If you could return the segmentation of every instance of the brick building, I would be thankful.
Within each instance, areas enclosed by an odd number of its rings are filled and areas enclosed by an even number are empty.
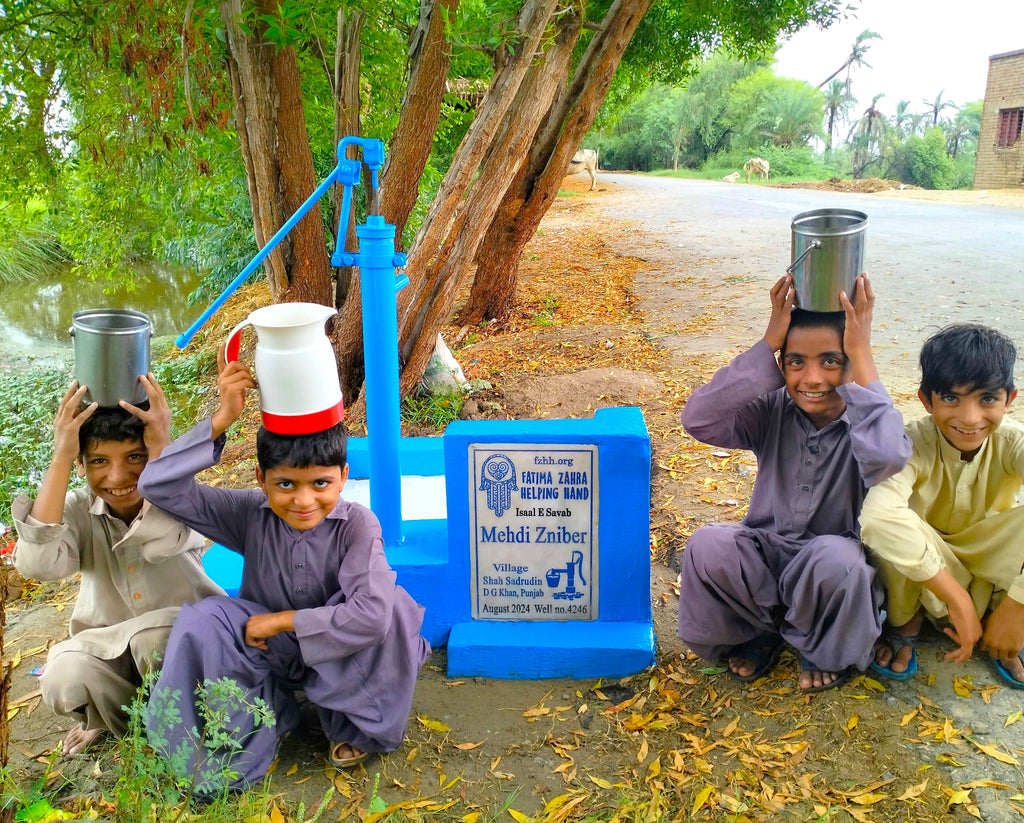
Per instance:
[[[1008,188],[1024,186],[1024,136],[1021,131],[1024,120],[1024,49],[991,56],[986,91],[982,112],[973,188]]]

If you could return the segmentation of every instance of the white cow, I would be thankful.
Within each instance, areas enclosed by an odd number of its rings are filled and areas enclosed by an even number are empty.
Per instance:
[[[723,181],[733,183],[738,181],[740,176],[739,172],[733,172],[723,177]]]
[[[765,181],[770,179],[770,171],[769,162],[763,158],[755,157],[747,161],[743,167],[746,174],[746,182],[749,183],[752,174],[757,174],[760,180]]]
[[[596,173],[598,169],[598,155],[597,151],[588,149],[581,149],[574,154],[565,176],[576,174],[585,171],[590,175],[591,181],[590,192],[596,187]]]

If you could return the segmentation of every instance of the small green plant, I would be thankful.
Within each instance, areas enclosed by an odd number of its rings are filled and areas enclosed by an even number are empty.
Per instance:
[[[201,731],[193,727],[175,750],[168,753],[170,746],[166,731],[181,726],[180,691],[157,691],[150,697],[158,675],[149,673],[132,704],[125,707],[129,720],[128,733],[118,746],[120,761],[115,795],[118,809],[126,811],[125,821],[139,820],[175,821],[180,819],[220,821],[230,818],[243,819],[255,813],[263,815],[271,805],[268,782],[256,789],[230,794],[227,787],[238,776],[231,764],[244,747],[247,735],[240,727],[274,726],[274,713],[261,698],[249,699],[239,684],[232,679],[206,680],[195,689],[195,701],[203,727]],[[210,801],[200,809],[193,807],[193,799],[199,795]],[[147,735],[147,717],[152,728]],[[197,748],[203,755],[195,758]]]
[[[415,423],[428,425],[437,429],[442,429],[458,417],[466,400],[466,393],[461,391],[453,391],[448,393],[428,394],[420,394],[407,397],[402,401],[401,412],[401,419],[407,423]]]

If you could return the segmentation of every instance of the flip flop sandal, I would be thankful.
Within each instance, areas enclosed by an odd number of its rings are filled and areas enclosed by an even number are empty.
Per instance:
[[[911,679],[918,672],[918,664],[916,650],[917,634],[905,636],[891,630],[884,630],[878,642],[887,643],[893,650],[893,657],[889,665],[883,666],[873,659],[869,666],[870,670],[886,678],[898,681],[905,681]],[[911,656],[907,664],[907,669],[901,673],[891,669],[891,663],[902,648],[911,647]]]
[[[993,670],[996,675],[1003,683],[1011,688],[1018,689],[1024,689],[1024,681],[1017,680],[1001,661],[997,658],[990,656],[989,661]],[[1024,662],[1024,657],[1019,658]]]
[[[805,694],[816,693],[838,688],[844,684],[850,679],[852,668],[848,667],[842,671],[835,673],[835,678],[830,683],[804,688],[800,688],[800,693]],[[800,672],[807,672],[818,671],[824,673],[826,672],[813,664],[805,657],[801,656],[798,662]]]
[[[340,747],[347,747],[351,750],[351,745],[343,741],[332,743],[329,752],[329,761],[337,770],[343,770],[352,768],[364,762],[369,756],[369,752],[361,752],[360,754],[343,757],[338,754]]]
[[[748,675],[740,675],[728,668],[730,675],[744,684],[752,682],[764,676],[774,668],[784,647],[784,641],[778,635],[763,635],[759,637],[733,647],[726,656],[726,661],[731,657],[741,658],[754,664],[756,670]]]

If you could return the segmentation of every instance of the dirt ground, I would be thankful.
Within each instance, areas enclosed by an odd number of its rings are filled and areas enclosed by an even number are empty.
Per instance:
[[[561,195],[523,256],[518,311],[509,322],[465,330],[456,320],[444,334],[469,376],[489,380],[494,388],[472,398],[462,413],[467,417],[586,417],[599,406],[641,405],[652,438],[651,539],[651,596],[658,650],[655,668],[617,681],[449,679],[443,650],[436,651],[421,673],[406,741],[398,751],[339,777],[324,768],[326,744],[310,711],[304,732],[283,745],[271,785],[288,816],[300,800],[311,808],[334,786],[325,820],[383,818],[368,811],[375,791],[396,820],[785,820],[929,821],[938,819],[1008,821],[1024,817],[1024,736],[1018,692],[1000,687],[982,661],[954,668],[940,659],[948,646],[940,636],[925,637],[919,649],[920,672],[905,684],[859,676],[839,690],[809,696],[798,694],[795,659],[788,653],[770,677],[747,686],[687,652],[676,636],[678,555],[692,531],[710,520],[741,520],[757,468],[751,454],[706,448],[683,433],[677,415],[692,390],[706,381],[737,343],[734,329],[757,323],[764,297],[751,282],[713,278],[714,261],[695,261],[632,225],[608,219],[597,208],[602,198],[626,196],[567,179],[568,194]],[[26,783],[43,771],[42,763],[70,725],[41,706],[32,670],[43,663],[46,648],[63,637],[76,590],[72,580],[9,605],[5,642],[13,663],[10,763]],[[83,756],[58,761],[67,797],[109,796],[117,745],[108,742]],[[878,196],[953,195],[904,189]],[[1024,206],[1024,197],[1010,191],[1008,201]]]

